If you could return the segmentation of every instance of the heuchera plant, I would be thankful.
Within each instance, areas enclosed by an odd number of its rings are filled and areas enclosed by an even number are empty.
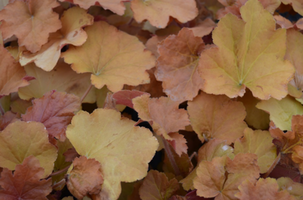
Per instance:
[[[59,199],[112,200],[200,200],[206,199],[225,200],[303,200],[303,34],[303,6],[301,0],[97,0],[2,0],[0,4],[0,163],[0,199],[15,200],[55,200]]]

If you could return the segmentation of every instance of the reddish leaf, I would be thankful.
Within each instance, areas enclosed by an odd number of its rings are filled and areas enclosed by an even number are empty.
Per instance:
[[[81,105],[80,100],[77,96],[71,94],[67,94],[62,92],[49,91],[51,92],[46,93],[42,98],[34,100],[32,107],[28,108],[27,112],[21,117],[25,121],[35,121],[43,123],[47,129],[47,130],[51,136],[63,141],[66,139],[65,132],[66,126],[70,123],[73,116],[76,111],[80,110]]]
[[[167,176],[163,173],[153,170],[151,170],[145,178],[141,187],[140,188],[139,192],[141,199],[148,200],[157,200],[168,199],[179,189],[179,185],[177,179],[174,178],[170,180],[168,180]]]
[[[32,199],[41,200],[47,200],[46,196],[52,191],[51,185],[52,183],[51,179],[45,180],[41,180],[44,176],[44,168],[40,167],[39,160],[32,156],[25,158],[22,164],[16,166],[16,168],[13,174],[11,170],[4,168],[1,174],[0,183],[2,188],[0,191],[0,198],[4,200],[22,200],[34,200]]]

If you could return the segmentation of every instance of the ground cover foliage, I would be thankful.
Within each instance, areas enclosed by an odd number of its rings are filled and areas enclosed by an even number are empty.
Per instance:
[[[303,34],[303,4],[298,0],[104,0],[2,0],[0,4],[1,36],[0,55],[0,199],[15,200],[45,199],[126,200],[201,200],[205,199],[226,200],[280,200],[303,199],[303,105]]]

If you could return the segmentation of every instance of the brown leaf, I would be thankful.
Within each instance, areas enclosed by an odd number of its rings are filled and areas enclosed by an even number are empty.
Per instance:
[[[69,174],[68,173],[68,177],[67,186],[69,190],[76,198],[81,199],[85,196],[89,194],[90,195],[96,195],[100,193],[103,182],[103,179],[101,167],[100,163],[94,159],[89,159],[84,156],[80,156],[79,158],[75,158],[73,162],[73,168]]]
[[[2,188],[0,191],[0,198],[7,200],[15,200],[19,199],[26,200],[34,200],[32,199],[41,200],[47,200],[46,196],[52,191],[51,185],[52,183],[51,179],[45,180],[41,180],[44,175],[44,168],[40,167],[39,160],[32,156],[28,156],[23,162],[23,163],[16,166],[14,173],[6,168],[3,169],[0,180],[0,184]]]

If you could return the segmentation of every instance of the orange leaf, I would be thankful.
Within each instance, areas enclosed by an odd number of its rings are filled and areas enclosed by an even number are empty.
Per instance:
[[[140,186],[139,194],[141,198],[141,199],[148,200],[156,200],[169,199],[178,189],[179,191],[179,184],[177,180],[175,178],[168,180],[167,176],[163,173],[155,170],[151,170],[148,174],[143,181],[141,188]]]
[[[177,132],[172,132],[174,133],[169,133],[169,137],[170,135],[171,139],[167,140],[168,144],[169,142],[173,148],[178,155],[181,156],[183,152],[184,153],[187,154],[187,148],[188,150],[187,141],[184,137],[185,136]]]
[[[25,71],[24,70],[20,65],[20,64],[16,62],[9,52],[1,45],[0,46],[0,55],[1,53],[0,62],[0,97],[6,95],[10,94],[10,93],[18,91],[18,88],[21,87],[27,86],[29,84],[25,77],[26,75]]]
[[[244,95],[246,87],[250,89],[254,96],[263,100],[271,98],[281,99],[287,95],[287,84],[294,74],[294,69],[290,62],[284,60],[284,56],[286,49],[286,29],[281,29],[275,30],[276,23],[272,16],[261,4],[258,0],[249,0],[241,9],[241,14],[243,21],[237,17],[231,14],[227,14],[224,18],[222,18],[213,32],[213,40],[217,47],[213,47],[205,50],[201,53],[198,70],[201,76],[205,81],[203,90],[208,93],[217,94],[224,94],[231,98]]]
[[[59,6],[58,2],[54,0],[29,0],[27,1],[15,1],[7,5],[4,9],[0,11],[0,20],[2,20],[2,24],[0,25],[0,29],[2,32],[4,40],[9,38],[15,35],[18,39],[19,46],[24,46],[30,51],[34,53],[38,51],[41,47],[41,46],[47,42],[50,33],[54,32],[61,28],[61,23],[58,18],[60,18],[58,14],[53,12],[52,8]],[[18,13],[18,15],[15,14]]]
[[[201,141],[203,142],[215,138],[223,140],[226,140],[227,144],[231,143],[242,136],[244,129],[248,127],[244,121],[246,113],[245,108],[241,102],[234,101],[223,95],[217,96],[201,92],[194,100],[188,103],[188,107],[187,109],[190,116],[191,125]]]
[[[60,59],[53,71],[47,72],[37,67],[33,64],[30,64],[24,67],[26,72],[30,76],[34,76],[35,80],[30,81],[30,85],[19,89],[18,92],[19,96],[23,99],[28,100],[32,98],[40,98],[46,93],[53,90],[64,92],[75,95],[81,98],[87,89],[91,85],[90,76],[88,73],[82,74],[78,74],[69,67],[71,66],[63,62],[63,59]],[[83,101],[83,102],[88,103],[86,102],[92,103],[96,101],[95,89],[93,88],[91,90]]]
[[[204,160],[200,162],[196,172],[198,176],[194,178],[194,186],[197,190],[197,195],[208,198],[212,197],[216,197],[216,199],[235,199],[234,195],[238,190],[238,186],[245,180],[256,180],[259,176],[259,168],[257,164],[257,156],[254,154],[245,153],[247,154],[237,154],[233,160],[225,157],[216,157],[211,160],[213,161],[206,161]]]
[[[137,22],[141,22],[146,19],[154,26],[161,28],[165,28],[169,21],[169,15],[177,19],[181,22],[184,23],[193,19],[198,15],[198,10],[196,6],[196,2],[193,0],[187,0],[186,2],[182,0],[168,0],[148,1],[136,0],[132,0],[131,4],[131,8],[134,13],[134,17]]]
[[[154,67],[155,59],[149,51],[146,51],[144,46],[135,36],[131,36],[123,32],[118,30],[113,26],[109,25],[105,22],[97,22],[85,29],[88,35],[87,41],[80,47],[71,47],[65,52],[62,55],[67,63],[72,64],[72,68],[78,73],[92,72],[91,79],[92,83],[96,88],[100,89],[105,85],[107,85],[108,89],[114,92],[121,90],[124,84],[133,85],[137,85],[149,82],[149,78],[146,70]]]
[[[138,113],[139,117],[143,120],[148,121],[153,121],[152,126],[154,131],[159,135],[163,135],[167,139],[172,140],[168,133],[175,132],[180,130],[184,130],[186,126],[190,124],[186,110],[182,109],[179,109],[179,102],[172,101],[169,97],[152,98],[148,98],[149,95],[142,95],[133,99],[134,108]]]
[[[257,200],[255,199],[262,200],[294,200],[296,199],[285,190],[281,191],[278,191],[279,187],[276,180],[272,178],[268,178],[266,179],[260,178],[255,184],[251,182],[248,180],[244,181],[239,187],[240,192],[234,195],[241,200]]]
[[[46,93],[42,98],[33,100],[33,106],[27,109],[27,112],[21,117],[25,121],[35,121],[40,122],[44,124],[48,132],[51,136],[63,141],[66,139],[65,133],[66,127],[70,123],[72,118],[77,111],[81,109],[81,104],[80,100],[77,96],[60,92],[51,91]]]
[[[99,162],[94,159],[89,159],[84,156],[80,156],[79,158],[75,158],[73,162],[73,166],[72,170],[68,173],[68,177],[67,186],[69,190],[75,197],[79,199],[83,199],[85,195],[97,195],[100,193],[103,181],[101,166]]]
[[[29,156],[23,160],[23,163],[16,166],[15,170],[12,174],[12,171],[4,168],[1,174],[0,180],[0,184],[2,188],[0,191],[0,199],[11,200],[21,199],[24,200],[31,200],[35,199],[40,200],[47,200],[46,196],[52,191],[51,183],[52,184],[51,179],[45,180],[41,180],[44,176],[44,168],[40,167],[39,160],[33,156]]]
[[[62,2],[66,1],[71,2],[75,3],[73,4],[78,4],[81,8],[88,9],[92,6],[100,4],[104,9],[108,9],[115,13],[116,13],[119,15],[123,15],[125,10],[125,6],[124,5],[123,0],[59,0]]]
[[[141,127],[136,127],[134,122],[126,118],[122,118],[120,113],[111,109],[95,109],[92,114],[80,110],[73,118],[71,124],[68,126],[66,131],[67,137],[80,155],[86,156],[88,158],[94,158],[100,162],[104,181],[102,186],[102,190],[99,197],[106,199],[117,199],[121,192],[120,181],[131,182],[145,177],[147,173],[148,165],[158,147],[158,143],[156,139],[148,129]]]
[[[202,38],[194,36],[192,31],[184,27],[177,35],[172,35],[168,37],[158,45],[158,51],[160,55],[157,60],[157,64],[156,68],[155,75],[158,80],[163,81],[162,85],[165,93],[174,101],[182,101],[191,100],[197,95],[199,90],[203,87],[203,81],[199,75],[197,71],[197,67],[199,60],[199,55],[204,47],[204,44]]]
[[[209,198],[214,197],[220,194],[220,192],[223,188],[225,180],[225,174],[226,170],[225,169],[226,157],[216,157],[210,161],[201,161],[199,165],[196,172],[197,176],[194,180],[194,186],[197,190],[197,194],[204,197]]]
[[[66,45],[66,44],[70,44],[76,46],[81,46],[85,42],[87,38],[87,34],[82,28],[82,27],[93,24],[93,17],[87,13],[87,11],[78,7],[73,7],[64,12],[61,17],[62,29],[52,34],[51,33],[48,43],[42,46],[42,48],[36,53],[32,54],[26,51],[21,51],[19,61],[22,66],[23,66],[31,62],[35,62],[38,67],[46,71],[51,71],[55,66],[60,58],[61,52],[62,47]]]

